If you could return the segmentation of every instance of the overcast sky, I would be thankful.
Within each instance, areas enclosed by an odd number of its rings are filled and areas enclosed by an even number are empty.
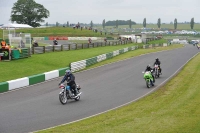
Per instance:
[[[107,21],[112,20],[131,20],[137,23],[142,23],[144,18],[146,18],[147,23],[157,23],[158,18],[161,18],[161,23],[168,23],[173,22],[176,17],[178,22],[185,22],[185,21],[189,22],[194,17],[194,22],[200,22],[200,0],[34,0],[36,2],[43,5],[50,13],[49,19],[45,19],[45,23],[46,22],[54,24],[57,22],[61,23],[65,23],[69,20],[69,23],[89,23],[93,20],[93,23],[102,23],[103,19]],[[10,20],[11,10],[14,4],[18,0],[0,0],[0,24],[10,23],[9,18]]]

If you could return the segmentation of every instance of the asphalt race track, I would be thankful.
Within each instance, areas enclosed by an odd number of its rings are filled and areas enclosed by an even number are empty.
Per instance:
[[[43,83],[14,91],[6,93],[0,94],[0,133],[22,133],[31,132],[74,121],[100,113],[111,109],[135,100],[152,91],[165,81],[171,76],[191,58],[199,52],[197,48],[191,45],[186,45],[185,47],[168,51],[164,51],[140,56],[126,60],[77,73],[75,73],[76,78],[76,82],[82,86],[82,93],[81,98],[79,102],[71,101],[67,105],[62,105],[59,101],[58,95],[60,91],[57,84],[60,82],[62,77]],[[163,75],[155,81],[155,87],[148,89],[145,84],[142,71],[144,71],[148,64],[152,65],[157,56],[161,61],[161,66]]]

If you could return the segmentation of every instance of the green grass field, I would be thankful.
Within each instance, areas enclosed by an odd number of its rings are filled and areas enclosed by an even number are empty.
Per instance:
[[[177,76],[170,80],[167,84],[163,86],[159,89],[151,94],[139,100],[128,105],[100,115],[67,125],[59,126],[55,128],[37,132],[40,133],[81,133],[83,132],[92,133],[153,133],[199,133],[200,131],[200,88],[199,90],[200,83],[198,79],[200,72],[200,55],[191,60],[183,69]],[[151,52],[155,51],[156,49],[150,49],[146,50],[142,49],[134,52],[129,52],[109,60],[104,61],[90,67],[90,68],[98,66],[103,64],[117,61],[135,56],[139,54]],[[162,50],[160,48],[157,49]]]
[[[155,40],[146,42],[149,44],[160,44],[167,43],[169,42],[165,39],[161,39],[159,40]]]

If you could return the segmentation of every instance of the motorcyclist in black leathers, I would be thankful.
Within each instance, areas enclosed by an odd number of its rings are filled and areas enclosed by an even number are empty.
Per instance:
[[[154,70],[152,69],[150,65],[147,65],[146,70],[145,68],[145,72],[148,71],[150,71],[153,78],[153,82],[155,82],[155,79],[153,73]]]
[[[161,75],[162,73],[161,74],[162,70],[160,66],[161,64],[160,60],[158,58],[154,59],[156,60],[154,63],[154,67],[156,63],[157,64],[159,68],[160,72]]]
[[[66,70],[66,73],[62,80],[59,84],[59,85],[65,81],[67,81],[67,85],[70,86],[72,93],[73,91],[76,97],[77,95],[78,94],[76,85],[75,81],[75,77],[71,72],[70,70]]]
[[[54,45],[58,45],[58,43],[56,39],[54,39],[53,43]]]

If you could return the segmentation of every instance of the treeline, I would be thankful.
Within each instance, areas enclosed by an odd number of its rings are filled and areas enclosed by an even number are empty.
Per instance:
[[[124,21],[126,20],[118,20],[114,21],[107,21],[105,24],[105,26],[116,26],[116,22],[117,24],[118,25],[130,25],[130,20]],[[131,25],[135,25],[136,23],[137,22],[131,21]]]

